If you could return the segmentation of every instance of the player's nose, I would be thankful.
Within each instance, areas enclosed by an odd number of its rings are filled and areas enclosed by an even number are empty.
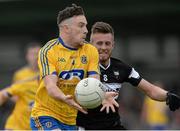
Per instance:
[[[87,34],[88,32],[87,27],[85,27],[84,30],[84,34]]]
[[[105,50],[106,49],[106,45],[103,43],[101,47],[101,49]]]

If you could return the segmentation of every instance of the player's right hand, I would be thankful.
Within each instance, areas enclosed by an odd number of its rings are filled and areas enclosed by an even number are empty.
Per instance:
[[[74,101],[76,100],[74,100],[72,95],[65,95],[64,102],[78,110],[85,114],[89,113],[76,102]]]
[[[114,113],[115,111],[115,110],[114,106],[119,107],[119,105],[114,98],[114,97],[118,95],[118,93],[114,92],[106,92],[105,94],[105,98],[102,103],[103,106],[102,107],[100,111],[104,111],[102,110],[106,109],[106,113],[109,113],[109,109],[111,109]]]

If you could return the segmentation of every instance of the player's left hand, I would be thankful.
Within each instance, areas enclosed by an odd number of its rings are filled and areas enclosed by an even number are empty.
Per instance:
[[[175,111],[175,110],[180,108],[180,96],[177,95],[173,93],[169,92],[167,94],[166,104],[170,106],[169,107],[171,111]]]
[[[105,94],[105,98],[102,103],[103,106],[102,107],[100,111],[103,111],[106,107],[106,113],[109,113],[109,109],[111,109],[114,113],[115,111],[115,110],[114,106],[119,107],[119,104],[115,101],[114,97],[118,95],[118,93],[114,92],[106,92]]]

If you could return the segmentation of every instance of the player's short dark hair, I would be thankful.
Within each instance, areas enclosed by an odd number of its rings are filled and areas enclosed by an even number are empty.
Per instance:
[[[63,10],[59,11],[57,18],[57,25],[59,25],[63,20],[73,17],[73,16],[84,15],[84,12],[82,7],[80,6],[75,5],[77,4],[72,4],[72,6],[71,7],[67,7]]]
[[[111,25],[107,23],[103,22],[97,22],[92,26],[91,31],[91,33],[95,34],[96,33],[112,33],[110,34],[114,35],[114,31]]]

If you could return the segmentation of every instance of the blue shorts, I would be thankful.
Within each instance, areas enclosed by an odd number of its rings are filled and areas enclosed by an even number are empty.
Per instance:
[[[65,130],[77,130],[77,126],[75,125],[69,125],[62,123],[56,119],[52,117],[48,116],[42,116],[38,117],[35,117],[37,118],[31,117],[30,121],[30,125],[32,130],[52,130],[56,129]]]

